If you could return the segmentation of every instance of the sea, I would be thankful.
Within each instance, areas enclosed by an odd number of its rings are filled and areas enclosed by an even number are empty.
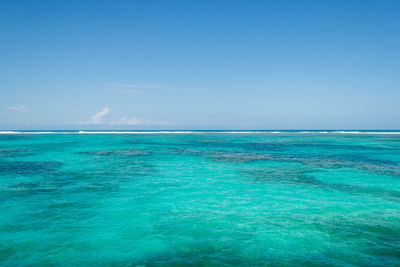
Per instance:
[[[347,131],[343,130],[315,131],[276,131],[0,131],[0,266],[400,266],[400,131]]]

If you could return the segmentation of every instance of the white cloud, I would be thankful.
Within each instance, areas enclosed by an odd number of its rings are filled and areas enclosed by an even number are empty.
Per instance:
[[[97,124],[102,123],[103,117],[109,113],[110,113],[110,109],[107,107],[105,107],[102,111],[98,112],[97,113],[90,117],[88,124]]]
[[[116,125],[168,125],[171,123],[167,122],[155,121],[148,120],[144,120],[140,118],[133,116],[135,117],[131,117],[123,116],[123,117],[111,123],[111,124]]]
[[[27,111],[29,110],[28,107],[27,107],[23,105],[18,105],[20,106],[12,106],[8,107],[8,110],[13,111],[19,111],[19,112],[23,111]]]
[[[105,107],[102,111],[98,112],[89,118],[89,120],[85,122],[81,120],[80,124],[93,124],[114,125],[170,125],[170,123],[168,122],[156,121],[148,120],[144,120],[135,116],[132,117],[124,116],[119,119],[113,121],[111,120],[107,120],[109,121],[104,120],[104,116],[105,116],[111,112],[109,108]]]
[[[128,125],[139,125],[144,124],[142,119],[139,118],[134,116],[129,118],[127,116],[123,116],[123,117],[116,121],[111,124]]]

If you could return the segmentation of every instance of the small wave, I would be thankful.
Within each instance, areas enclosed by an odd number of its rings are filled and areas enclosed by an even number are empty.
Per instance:
[[[360,132],[357,134],[365,134],[380,135],[378,134],[387,135],[396,135],[400,134],[400,132],[396,131],[397,132]]]
[[[204,132],[202,133],[217,134],[264,134],[279,133],[281,132],[273,131],[275,132],[259,131],[217,131],[213,132]]]
[[[20,132],[10,131],[0,131],[0,134],[20,134]]]
[[[357,131],[335,131],[332,133],[343,134],[358,134],[363,132]]]
[[[65,132],[47,131],[0,131],[0,134],[6,134],[10,135],[21,134],[32,134],[36,135],[45,134],[73,134],[77,132]]]
[[[286,133],[299,134],[345,134],[364,135],[396,135],[400,134],[400,131],[381,132],[377,131],[302,131],[300,132],[288,132]]]
[[[77,134],[77,132],[69,131],[68,132],[64,131],[65,132],[59,131],[0,131],[0,134],[7,135],[35,135],[52,134],[61,134],[65,135],[72,134]]]
[[[291,132],[289,133],[300,134],[327,134],[331,132],[325,131],[301,131],[299,132]]]
[[[201,133],[205,133],[203,132],[183,131],[79,131],[78,134],[182,134]]]
[[[387,132],[381,131],[335,131],[332,133],[337,134],[353,134],[370,135],[395,135],[400,134],[400,131],[385,131]]]

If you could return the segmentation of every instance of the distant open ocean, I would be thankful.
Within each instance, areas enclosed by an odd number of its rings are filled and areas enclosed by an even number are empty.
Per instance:
[[[400,266],[400,131],[324,131],[234,131],[0,131],[0,266],[184,266],[188,265],[207,266],[258,266]]]

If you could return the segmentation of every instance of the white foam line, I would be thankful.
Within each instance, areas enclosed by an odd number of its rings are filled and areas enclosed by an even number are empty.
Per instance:
[[[79,131],[78,134],[279,134],[283,132],[272,131],[274,132],[254,131],[209,131],[211,132],[205,131]]]
[[[32,134],[36,135],[41,134],[76,134],[76,132],[52,132],[48,131],[44,132],[37,132],[19,131],[0,131],[0,134],[7,135],[13,135],[30,134],[28,135]]]
[[[0,134],[20,134],[20,132],[10,131],[0,131]]]
[[[200,133],[202,132],[183,131],[79,131],[78,134],[185,134]]]
[[[138,135],[151,134],[293,134],[291,135],[300,134],[325,134],[336,135],[343,134],[366,135],[400,135],[400,131],[390,132],[377,132],[372,131],[368,132],[356,131],[292,131],[288,132],[282,131],[208,131],[210,132],[204,131],[73,131],[69,132],[47,131],[39,131],[35,132],[31,131],[0,131],[0,135],[27,135],[56,134],[63,134],[67,135],[82,134],[90,135],[101,134],[134,134]]]
[[[378,135],[396,135],[400,134],[400,132],[359,132],[355,134],[363,134]]]

